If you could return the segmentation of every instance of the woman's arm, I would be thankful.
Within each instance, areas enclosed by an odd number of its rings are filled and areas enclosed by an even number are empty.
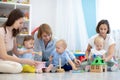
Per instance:
[[[4,39],[1,35],[0,38],[0,58],[4,60],[14,61],[19,63],[33,65],[37,65],[39,63],[31,60],[25,59],[20,59],[20,58],[8,55],[6,49],[4,41]]]
[[[91,48],[90,44],[88,44],[85,54],[85,58],[88,59],[89,57],[90,52],[92,47]]]
[[[110,60],[113,56],[115,49],[115,44],[111,44],[113,45],[109,46],[108,51],[108,53],[105,59],[104,59],[106,62]]]

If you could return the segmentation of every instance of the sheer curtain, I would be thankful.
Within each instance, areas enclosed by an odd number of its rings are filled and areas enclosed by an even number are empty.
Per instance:
[[[56,17],[56,25],[54,31],[55,29],[54,33],[55,31],[55,37],[56,35],[58,39],[65,39],[68,45],[68,48],[73,51],[78,50],[85,51],[86,47],[87,47],[88,37],[87,31],[85,23],[84,15],[83,13],[82,4],[81,0],[57,0],[57,7],[56,12],[57,10],[56,14],[57,12]]]
[[[98,0],[96,1],[97,7],[97,22],[102,19],[107,19],[109,22],[111,29],[111,34],[113,37],[116,43],[116,45],[115,56],[120,58],[120,10],[119,12],[120,4],[119,6],[120,0]]]

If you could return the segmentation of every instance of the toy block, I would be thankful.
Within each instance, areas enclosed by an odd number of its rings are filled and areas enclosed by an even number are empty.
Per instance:
[[[90,67],[90,72],[106,72],[107,70],[107,66],[103,59],[102,58],[98,56],[98,57],[95,58]]]

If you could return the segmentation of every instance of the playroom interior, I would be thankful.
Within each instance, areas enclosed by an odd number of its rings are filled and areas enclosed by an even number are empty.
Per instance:
[[[111,30],[110,33],[114,39],[116,44],[115,45],[115,51],[114,56],[118,64],[119,70],[120,68],[120,35],[119,37],[120,31],[120,10],[119,12],[120,4],[119,6],[120,1],[118,0],[67,0],[0,0],[0,27],[7,19],[8,14],[14,9],[18,8],[22,10],[25,14],[25,21],[20,33],[17,37],[17,44],[20,49],[23,45],[23,40],[24,36],[29,35],[33,35],[32,32],[34,32],[41,24],[45,23],[49,24],[52,29],[53,33],[53,36],[58,39],[63,39],[67,42],[68,48],[75,56],[78,60],[82,61],[85,57],[85,52],[87,48],[89,38],[96,34],[96,27],[98,22],[102,19],[107,19],[109,22]],[[61,67],[58,70],[60,69],[61,71],[56,72],[52,73],[23,73],[23,72],[16,74],[6,74],[0,73],[0,80],[51,80],[100,80],[119,80],[119,75],[120,71],[118,70],[119,71],[110,72],[106,70],[107,67],[104,61],[101,58],[94,60],[90,67],[90,71],[72,71],[66,72],[63,70],[62,72]]]

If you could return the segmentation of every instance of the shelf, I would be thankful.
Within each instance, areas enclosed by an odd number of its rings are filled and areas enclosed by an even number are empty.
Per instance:
[[[24,4],[20,3],[8,2],[0,2],[0,8],[4,9],[8,9],[8,8],[12,9],[16,8],[25,9],[29,9],[30,5],[31,4]]]
[[[4,23],[7,19],[7,17],[10,13],[12,10],[17,8],[22,10],[25,14],[24,22],[25,22],[23,27],[23,31],[20,32],[26,33],[27,32],[29,35],[31,31],[29,30],[31,30],[30,25],[30,16],[29,18],[30,14],[30,6],[32,5],[28,4],[19,3],[11,2],[4,2],[0,1],[0,17],[1,15],[0,20],[0,25]],[[22,34],[25,35],[27,34]],[[25,29],[26,31],[24,31]]]
[[[0,2],[0,4],[4,4],[11,5],[15,5],[26,6],[30,6],[30,4],[25,4],[12,2]]]
[[[4,22],[8,19],[7,18],[0,17],[0,22]]]
[[[30,34],[28,34],[18,34],[18,36],[26,36]]]
[[[13,9],[14,8],[14,4],[10,3],[0,2],[0,9]]]

